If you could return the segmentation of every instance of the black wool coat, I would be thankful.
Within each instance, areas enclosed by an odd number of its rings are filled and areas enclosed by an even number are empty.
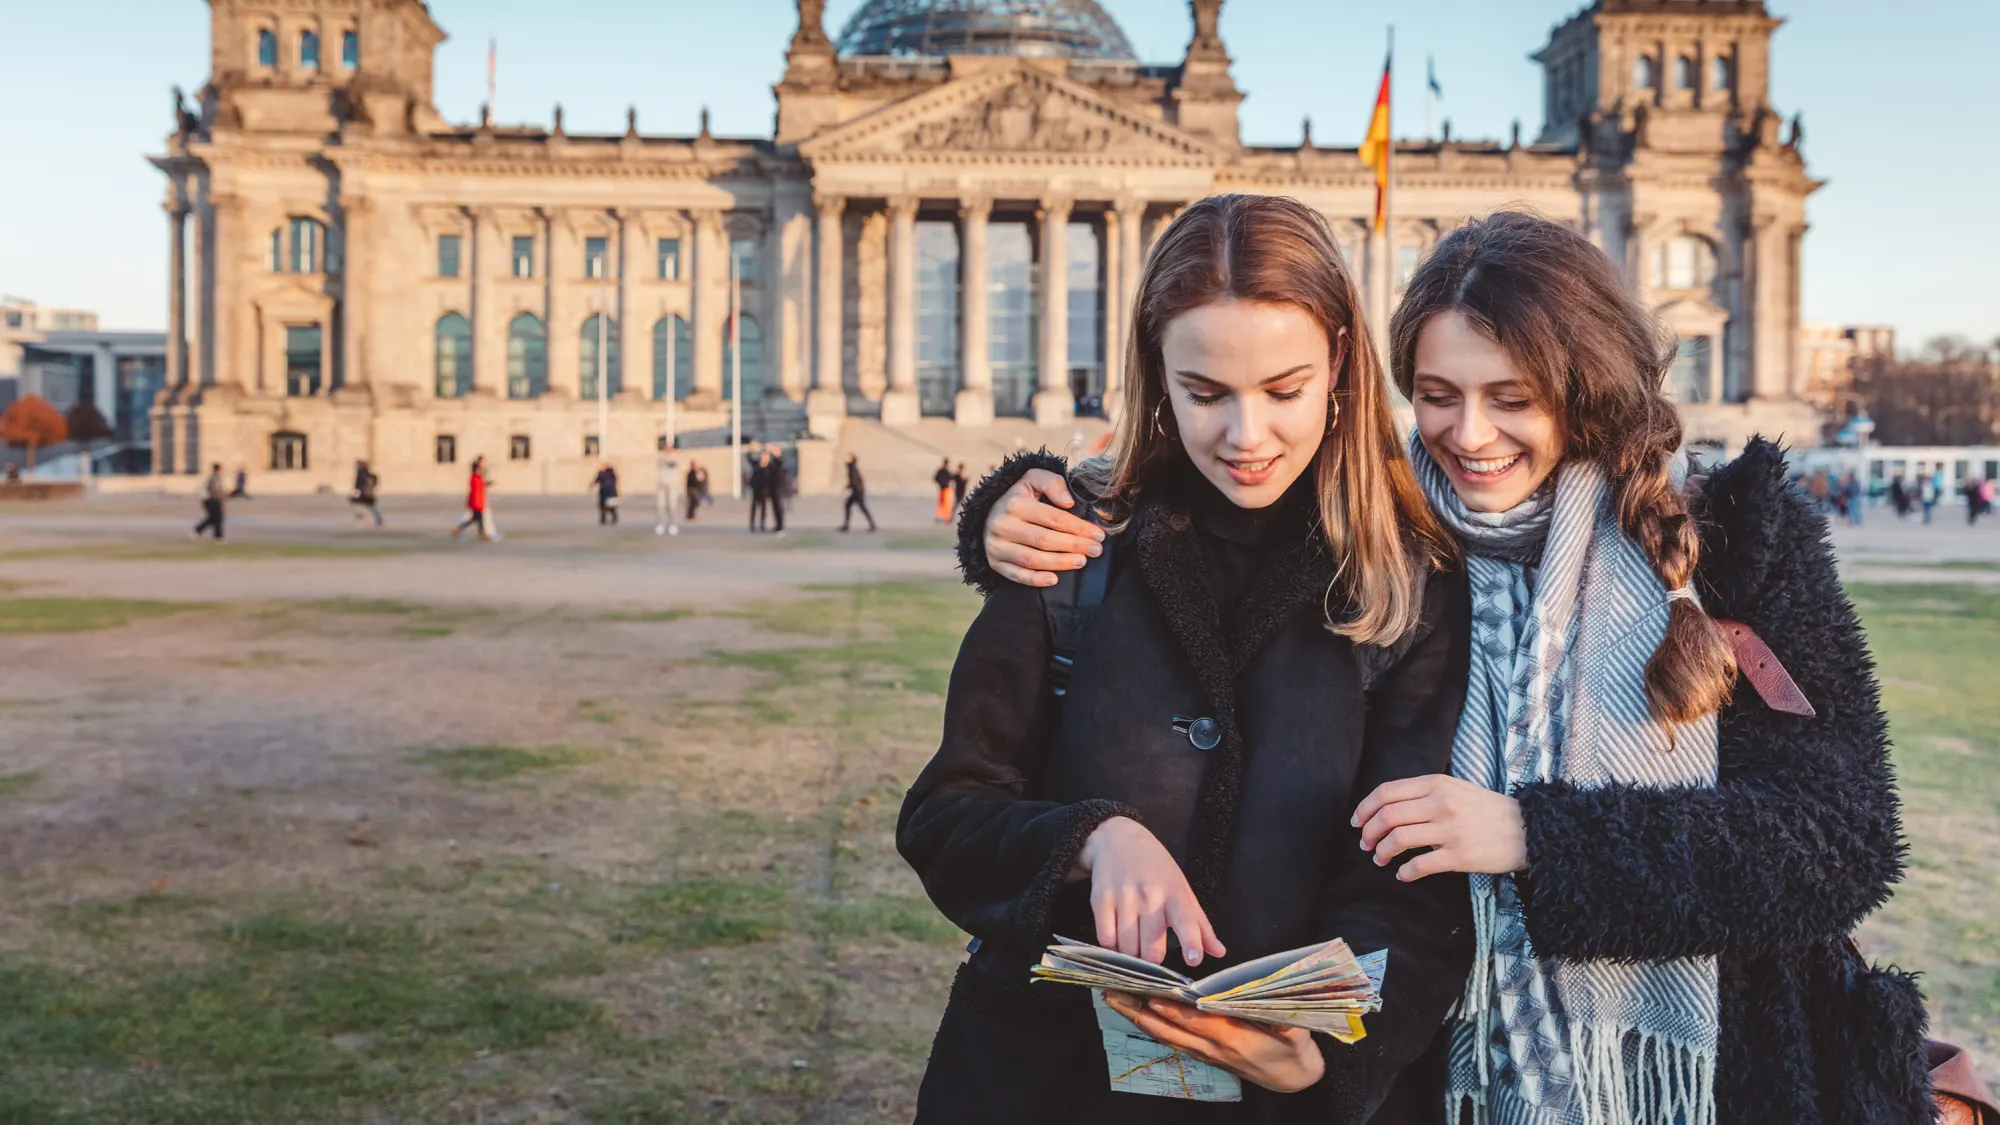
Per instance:
[[[910,790],[899,819],[897,844],[942,912],[980,942],[954,983],[919,1097],[918,1122],[1062,1123],[1292,1122],[1333,1125],[1366,1121],[1410,1062],[1422,1054],[1466,978],[1471,952],[1469,896],[1462,876],[1404,884],[1360,849],[1349,814],[1377,783],[1446,769],[1467,671],[1467,593],[1462,574],[1444,574],[1428,583],[1425,626],[1392,649],[1358,647],[1327,629],[1325,603],[1334,573],[1307,522],[1274,542],[1230,614],[1219,614],[1197,530],[1185,510],[1154,495],[1117,537],[1108,592],[1081,635],[1067,695],[1058,705],[1045,681],[1051,648],[1040,591],[1011,585],[994,590],[967,633],[951,678],[941,748]],[[1318,1036],[1328,1073],[1314,1088],[1284,1096],[1246,1084],[1242,1104],[1196,1103],[1109,1092],[1107,1065],[1087,989],[1030,982],[1029,967],[1057,934],[1095,940],[1087,883],[1064,879],[1089,833],[1116,814],[1140,820],[1168,847],[1187,875],[1230,955],[1196,969],[1198,975],[1273,952],[1343,936],[1359,953],[1388,948],[1383,1012],[1366,1017],[1367,1037],[1351,1046]],[[1223,742],[1205,753],[1170,725],[1175,716],[1216,718]]]
[[[1533,945],[1546,956],[1638,959],[1715,955],[1719,965],[1720,1046],[1716,1084],[1719,1125],[1922,1125],[1934,1120],[1922,1041],[1927,1017],[1913,976],[1868,963],[1852,950],[1847,937],[1901,876],[1905,847],[1873,665],[1855,615],[1840,585],[1823,515],[1788,482],[1781,450],[1756,438],[1739,458],[1715,469],[1700,486],[1694,512],[1704,544],[1695,582],[1712,616],[1745,623],[1768,644],[1818,713],[1810,718],[1775,712],[1744,682],[1719,717],[1719,783],[1712,789],[1536,784],[1519,790],[1528,838],[1529,872],[1518,879]],[[980,484],[961,524],[960,559],[968,581],[987,589],[1002,582],[987,564],[979,539],[992,502],[1033,463],[1017,458]]]

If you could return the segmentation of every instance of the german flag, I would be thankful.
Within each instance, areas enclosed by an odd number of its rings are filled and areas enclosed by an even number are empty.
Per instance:
[[[1359,154],[1362,163],[1374,170],[1377,190],[1373,229],[1380,231],[1386,228],[1386,202],[1390,173],[1390,149],[1391,141],[1390,122],[1391,58],[1386,58],[1377,98]]]

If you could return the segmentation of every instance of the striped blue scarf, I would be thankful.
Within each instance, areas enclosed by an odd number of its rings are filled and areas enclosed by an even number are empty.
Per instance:
[[[1610,785],[1713,787],[1716,776],[1716,721],[1713,715],[1670,731],[1650,713],[1642,672],[1666,632],[1668,594],[1641,549],[1617,526],[1614,491],[1603,469],[1584,460],[1565,462],[1550,487],[1504,514],[1470,513],[1414,433],[1409,451],[1431,507],[1465,544],[1472,599],[1472,659],[1467,698],[1453,749],[1453,774],[1501,793],[1538,781],[1561,780],[1583,787]],[[1714,957],[1621,963],[1536,956],[1513,876],[1472,875],[1476,960],[1455,1016],[1448,1091],[1453,1122],[1469,1107],[1474,1125],[1713,1125],[1718,1028],[1717,969]]]

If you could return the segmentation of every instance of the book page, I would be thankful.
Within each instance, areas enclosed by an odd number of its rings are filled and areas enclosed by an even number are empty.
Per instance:
[[[1116,1092],[1207,1102],[1241,1102],[1242,1083],[1234,1075],[1177,1051],[1149,1037],[1105,1002],[1102,992],[1093,990],[1091,995],[1107,1059],[1110,1088]]]

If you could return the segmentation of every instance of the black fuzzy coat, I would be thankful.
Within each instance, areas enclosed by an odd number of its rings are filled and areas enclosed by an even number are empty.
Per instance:
[[[1837,574],[1824,518],[1787,481],[1782,453],[1772,443],[1754,439],[1742,456],[1714,470],[1701,488],[1695,511],[1704,543],[1696,583],[1711,615],[1746,623],[1768,643],[1818,713],[1812,719],[1773,711],[1744,683],[1720,716],[1718,784],[1712,789],[1536,784],[1519,790],[1528,834],[1529,872],[1519,880],[1534,948],[1550,956],[1637,959],[1716,955],[1720,972],[1720,1054],[1716,1084],[1719,1125],[1926,1125],[1934,1119],[1922,1046],[1926,1012],[1914,978],[1897,970],[1870,966],[1851,951],[1846,935],[1887,897],[1903,866],[1904,845],[1872,659]],[[986,563],[980,538],[991,504],[1029,467],[1062,467],[1059,459],[1030,454],[1005,464],[969,496],[961,526],[960,559],[968,581],[989,590],[1002,582]]]
[[[1427,586],[1425,626],[1392,649],[1361,648],[1328,630],[1324,605],[1335,574],[1305,514],[1265,546],[1220,547],[1164,489],[1141,506],[1117,541],[1108,592],[1082,632],[1067,695],[1057,707],[1046,681],[1050,649],[1040,591],[1015,585],[994,592],[968,631],[953,671],[940,750],[908,792],[896,841],[942,912],[981,942],[955,982],[919,1095],[918,1120],[943,1125],[1077,1122],[1098,1125],[1282,1122],[1304,1125],[1360,1125],[1429,1044],[1471,965],[1470,906],[1462,875],[1404,884],[1360,847],[1349,813],[1377,783],[1446,769],[1467,671],[1467,590],[1461,574],[1442,574]],[[1094,938],[1087,883],[1064,880],[1087,835],[1115,814],[1145,823],[1181,864],[1230,955],[1202,966],[1198,974],[1339,935],[1361,952],[1389,949],[1383,1011],[1367,1018],[1367,1038],[1348,1046],[1318,1036],[1327,1075],[1310,1089],[1285,1096],[1246,1085],[1242,1104],[1193,1103],[1109,1092],[1105,1057],[1086,989],[1029,982],[1029,967],[1055,935]],[[1222,744],[1204,753],[1171,725],[1174,715],[1215,718]],[[1251,565],[1235,569],[1215,561],[1219,549]]]

